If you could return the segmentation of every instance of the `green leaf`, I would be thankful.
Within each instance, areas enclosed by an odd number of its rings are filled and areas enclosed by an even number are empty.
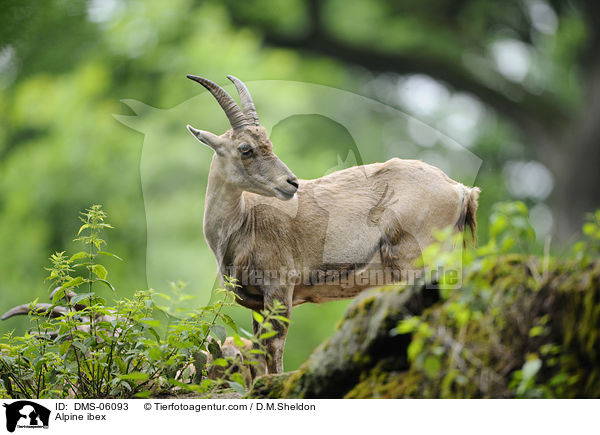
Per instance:
[[[80,252],[79,252],[70,257],[70,262],[84,258],[88,258],[90,254],[87,252],[82,251]]]
[[[169,378],[168,380],[172,385],[185,389],[185,390],[194,391],[194,386],[192,386],[177,380],[173,378]]]
[[[71,303],[74,304],[76,304],[85,299],[89,299],[91,297],[93,298],[95,294],[96,293],[92,292],[90,293],[84,293],[78,294],[71,299]]]
[[[122,380],[142,381],[146,381],[149,377],[148,373],[138,372],[132,372],[128,374],[116,375]]]
[[[97,324],[95,324],[96,330],[96,335],[104,342],[111,342],[113,338],[106,333],[106,331],[99,329],[99,325]]]
[[[577,253],[584,251],[586,247],[587,246],[585,242],[578,242],[574,244],[573,249],[574,252]]]
[[[148,333],[149,331],[151,335],[152,334],[155,339],[157,343],[160,343],[160,337],[158,333],[155,328],[151,327],[148,328]]]
[[[64,355],[68,350],[71,344],[70,341],[66,340],[60,345],[59,349],[59,353],[60,355]]]
[[[544,333],[544,329],[543,327],[538,325],[539,326],[535,326],[530,329],[529,334],[530,337],[535,337],[543,334]]]
[[[127,366],[123,359],[119,356],[115,356],[114,360],[120,371],[126,371],[127,367]]]
[[[62,285],[63,289],[69,288],[76,287],[84,283],[85,281],[85,279],[81,277],[76,277],[68,281]]]
[[[234,334],[233,337],[235,345],[240,348],[243,348],[245,345],[243,341],[239,335],[238,334]]]
[[[52,298],[52,302],[53,304],[57,304],[65,295],[65,291],[63,287],[61,287],[57,289]]]
[[[145,390],[147,391],[142,391],[135,394],[134,397],[139,398],[146,398],[150,397],[152,393],[150,390]]]
[[[508,252],[515,244],[515,239],[512,237],[508,236],[502,241],[501,246],[501,251],[504,252]]]
[[[243,386],[244,388],[245,386],[245,381],[242,375],[238,372],[231,373],[230,380]]]
[[[417,315],[409,318],[401,320],[396,328],[396,332],[399,334],[408,334],[416,331],[419,325],[420,319]]]
[[[551,378],[549,382],[550,385],[555,386],[563,384],[567,381],[568,377],[567,373],[561,372]]]
[[[228,326],[233,330],[236,332],[238,332],[238,330],[237,326],[231,317],[226,314],[221,314],[221,316],[226,324]]]
[[[89,347],[80,342],[74,341],[72,343],[72,346],[78,349],[83,353],[85,354],[87,352],[88,348]]]
[[[227,361],[228,360],[226,360],[222,358],[216,358],[212,363],[213,366],[226,367],[229,365]]]
[[[158,347],[151,347],[148,352],[148,356],[154,361],[159,360],[162,355],[162,352],[160,348]]]
[[[424,365],[424,369],[428,377],[433,378],[437,376],[440,371],[441,367],[441,363],[439,358],[431,355],[425,359]]]
[[[104,280],[106,279],[108,273],[105,267],[99,264],[96,264],[92,266],[92,272],[101,279]]]
[[[413,338],[413,339],[409,346],[408,345],[407,354],[409,361],[414,361],[423,348],[424,343],[422,339],[418,338]]]
[[[218,340],[223,344],[225,342],[227,335],[226,329],[223,326],[219,325],[212,325],[210,329],[214,337]]]
[[[585,235],[590,236],[595,232],[595,226],[593,223],[589,222],[583,225],[582,230]]]
[[[96,280],[100,282],[101,282],[108,286],[112,291],[113,293],[116,292],[116,291],[113,285],[109,282],[104,279],[100,279],[100,278]]]
[[[98,251],[97,254],[98,254],[111,257],[116,259],[120,261],[123,261],[123,259],[115,254],[109,252],[103,251]]]
[[[194,346],[194,343],[188,340],[183,340],[185,341],[177,341],[172,344],[179,349],[188,349]]]
[[[77,235],[78,236],[80,235],[82,231],[88,228],[90,228],[90,224],[87,224],[87,223],[83,225],[79,228]]]
[[[264,321],[264,317],[259,313],[255,311],[253,311],[252,314],[255,321],[259,323],[263,323]]]
[[[503,215],[499,215],[494,219],[492,219],[492,224],[490,230],[491,236],[492,238],[496,238],[508,225],[508,221],[507,217]]]
[[[271,317],[282,322],[289,323],[290,323],[290,321],[287,317],[279,315],[275,315]]]
[[[229,386],[239,394],[243,395],[244,393],[245,395],[245,386],[237,382],[232,381],[228,381]]]
[[[160,321],[154,319],[148,318],[143,318],[145,319],[140,319],[140,323],[142,323],[145,325],[152,327],[160,327]]]
[[[277,335],[279,333],[276,331],[270,331],[262,334],[258,337],[260,339],[258,340],[263,340],[268,339]]]

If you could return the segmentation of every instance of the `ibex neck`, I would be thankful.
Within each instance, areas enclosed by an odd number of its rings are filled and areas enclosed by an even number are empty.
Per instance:
[[[204,230],[205,236],[210,247],[217,257],[219,262],[224,254],[227,242],[231,234],[235,231],[242,225],[244,218],[244,208],[243,191],[238,187],[228,182],[223,175],[224,173],[213,158],[208,178],[208,182],[204,210]]]

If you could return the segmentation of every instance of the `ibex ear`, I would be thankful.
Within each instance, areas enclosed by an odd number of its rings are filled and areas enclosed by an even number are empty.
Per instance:
[[[210,147],[218,154],[222,155],[224,152],[222,139],[218,136],[209,132],[196,129],[188,124],[186,127],[195,138],[202,143]]]

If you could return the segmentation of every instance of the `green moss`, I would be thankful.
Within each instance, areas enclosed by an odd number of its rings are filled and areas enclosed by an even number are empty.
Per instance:
[[[420,320],[435,332],[432,336],[417,330],[411,341],[421,342],[407,375],[400,378],[367,377],[362,382],[374,387],[376,379],[382,385],[394,383],[396,397],[600,397],[600,261],[582,263],[551,261],[546,268],[542,262],[528,256],[513,254],[488,260],[486,265],[469,275],[461,292],[450,295],[445,303],[424,312]],[[531,379],[523,377],[523,367],[529,359],[539,359],[540,365]],[[426,361],[440,357],[441,365],[439,373],[427,373]]]
[[[356,352],[352,357],[352,362],[357,365],[361,366],[365,366],[369,364],[371,361],[371,357],[367,354],[359,352]]]
[[[304,395],[302,393],[301,382],[306,372],[306,369],[301,369],[295,372],[288,378],[283,387],[282,397],[287,398],[304,398]]]
[[[600,260],[571,261],[545,260],[517,254],[502,256],[488,256],[471,268],[461,290],[448,293],[443,301],[427,308],[421,306],[417,286],[407,293],[404,287],[373,289],[358,297],[349,309],[334,336],[316,350],[301,369],[278,382],[262,380],[255,382],[256,397],[438,398],[519,397],[600,397]],[[415,316],[414,327],[400,335],[389,334],[406,315]]]
[[[359,300],[359,302],[351,306],[351,309],[348,310],[343,320],[353,319],[358,315],[364,315],[373,305],[375,303],[376,297],[375,295]]]
[[[297,372],[289,372],[277,375],[265,375],[258,378],[254,381],[252,388],[246,395],[247,398],[280,398],[284,397],[284,387],[287,381],[294,376]]]
[[[383,398],[399,398],[410,397],[415,394],[418,389],[419,377],[411,372],[401,372],[387,371],[381,364],[362,375],[359,383],[343,397],[345,398],[354,399]]]

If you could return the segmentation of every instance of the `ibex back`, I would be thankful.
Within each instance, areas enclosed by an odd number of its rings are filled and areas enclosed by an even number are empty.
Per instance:
[[[205,203],[204,228],[205,237],[217,260],[220,274],[236,277],[241,285],[236,291],[240,304],[255,311],[272,306],[277,299],[285,306],[285,316],[290,318],[292,307],[307,302],[315,303],[352,297],[374,284],[370,279],[373,271],[383,272],[384,282],[399,280],[403,271],[411,270],[422,249],[433,241],[433,230],[453,226],[460,232],[468,225],[475,236],[476,228],[475,216],[479,189],[467,187],[451,179],[439,169],[420,161],[394,158],[386,162],[348,168],[315,180],[299,180],[275,154],[266,130],[259,124],[257,112],[248,90],[239,79],[228,75],[240,95],[241,109],[226,91],[211,81],[197,76],[187,75],[207,89],[216,99],[229,119],[232,128],[220,136],[188,126],[188,130],[201,142],[214,150],[209,176]],[[279,335],[267,340],[267,368],[270,373],[281,373],[283,369],[283,351],[288,326],[281,321],[275,325]]]

